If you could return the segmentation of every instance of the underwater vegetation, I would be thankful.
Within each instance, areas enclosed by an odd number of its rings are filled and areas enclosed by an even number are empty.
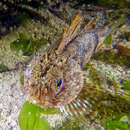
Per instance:
[[[123,85],[123,89],[127,89],[126,90],[130,91],[130,81],[122,80],[121,83]]]
[[[3,64],[0,64],[0,72],[6,70],[8,67]]]
[[[120,129],[121,130],[129,130],[130,126],[129,120],[130,122],[129,118],[130,120],[130,115],[126,115],[120,114],[122,115],[118,115],[109,121],[104,124],[105,129],[108,130]]]
[[[36,49],[39,49],[43,44],[44,46],[44,40],[46,39],[43,38],[39,40],[33,40],[33,38],[29,38],[24,34],[20,32],[21,33],[18,33],[19,38],[11,43],[10,42],[10,47],[11,51],[18,55],[21,51],[22,53],[22,55],[27,56],[29,56],[33,54]]]
[[[12,51],[16,51],[14,52],[18,54],[21,50],[24,56],[25,55],[31,55],[34,51],[34,42],[33,41],[28,39],[24,34],[20,33],[19,35],[19,39],[17,39],[17,40],[12,42],[10,45],[11,52]]]
[[[56,111],[54,110],[45,110],[40,108],[35,105],[31,104],[28,102],[26,102],[23,106],[20,113],[19,118],[19,123],[21,130],[33,130],[31,129],[36,130],[51,130],[51,129],[47,120],[42,114],[47,114],[45,113],[49,114],[56,113]]]
[[[130,63],[128,59],[130,58],[130,56],[127,56],[123,55],[120,53],[116,51],[112,50],[107,50],[107,51],[96,53],[93,57],[94,59],[99,60],[99,58],[101,62],[102,61],[105,63],[110,64],[114,64],[112,65],[117,64],[121,66],[130,66]]]
[[[24,78],[23,74],[20,78],[20,81],[21,85],[24,85]]]
[[[115,1],[111,0],[106,0],[108,1],[104,0],[97,0],[97,4],[101,5],[102,6],[108,7],[119,8],[126,8],[130,6],[128,5],[130,2],[129,0],[113,0]]]

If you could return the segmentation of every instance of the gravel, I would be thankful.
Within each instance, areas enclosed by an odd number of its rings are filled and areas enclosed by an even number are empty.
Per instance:
[[[19,71],[14,71],[16,72],[11,71],[13,72],[0,73],[0,112],[0,130],[19,130],[18,121],[18,116],[23,103],[25,102],[26,98],[24,94],[23,87],[20,83],[20,76],[21,76],[23,72]]]
[[[25,94],[23,84],[22,86],[20,82],[20,78],[23,74],[23,71],[21,70],[17,70],[19,71],[14,71],[10,72],[0,73],[0,130],[20,130],[18,123],[18,119],[19,113],[21,109],[21,108],[25,101],[27,101],[27,98]],[[46,117],[49,123],[52,128],[59,127],[61,127],[63,123],[68,117],[68,115],[64,114],[60,115],[62,114],[45,115],[45,114],[42,116]]]

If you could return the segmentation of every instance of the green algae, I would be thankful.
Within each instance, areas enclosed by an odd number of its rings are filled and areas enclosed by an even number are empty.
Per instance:
[[[130,103],[126,100],[120,96],[113,96],[107,93],[105,93],[99,90],[103,90],[99,88],[101,87],[99,86],[98,85],[98,89],[94,92],[92,88],[95,88],[96,90],[96,85],[92,85],[91,83],[87,83],[86,85],[89,89],[90,87],[91,93],[89,90],[87,94],[86,94],[88,101],[89,101],[93,104],[94,110],[91,111],[94,112],[94,111],[98,114],[94,115],[96,114],[92,115],[94,114],[88,116],[88,119],[95,121],[98,120],[100,125],[104,125],[104,121],[105,122],[112,119],[114,117],[119,114],[129,114],[129,111]],[[80,95],[83,96],[85,95]],[[82,100],[82,97],[81,98]]]
[[[89,65],[86,66],[89,67],[89,73],[88,77],[92,82],[94,85],[102,86],[106,84],[110,86],[108,87],[113,86],[114,86],[115,90],[119,91],[118,90],[119,87],[120,89],[119,84],[118,82],[117,84],[116,78],[113,76],[115,75],[113,75],[108,72],[107,71],[106,69],[105,73],[106,74],[104,74],[96,69],[92,67]]]
[[[112,34],[111,33],[105,38],[104,43],[105,44],[111,44],[112,42]]]
[[[130,101],[130,91],[129,91],[121,96],[123,97],[122,98],[126,99],[124,100]]]
[[[46,45],[46,43],[49,41],[45,38],[43,37],[39,39],[34,41],[35,45],[34,44],[35,48],[36,49],[42,48],[40,47]]]
[[[122,39],[127,39],[125,40],[129,41],[130,33],[130,32],[124,32],[124,33],[120,35],[121,40]]]
[[[0,64],[0,71],[4,71],[8,69],[8,67],[6,65],[2,64]]]
[[[91,64],[87,63],[89,64],[87,64],[83,67],[83,71],[84,69],[85,71],[89,69],[91,66]]]
[[[35,48],[34,43],[33,41],[27,38],[27,36],[22,33],[19,33],[19,39],[16,40],[11,43],[10,46],[11,51],[15,52],[17,55],[21,50],[23,54],[24,55],[31,55],[34,51]]]
[[[2,109],[0,109],[0,119],[1,117]]]
[[[120,11],[116,10],[118,11],[115,10],[114,11],[108,12],[105,13],[105,20],[106,20],[104,25],[106,26],[104,27],[109,27],[111,31],[109,35],[108,36],[110,35],[111,38],[111,34],[113,36],[115,36],[116,32],[121,31],[119,29],[121,25],[124,25],[124,22],[125,24],[128,19],[128,13],[126,9],[126,13],[124,10],[124,12],[119,10]]]
[[[120,12],[117,12],[118,14],[116,15],[114,14],[115,21],[114,22],[111,22],[111,29],[112,31],[111,32],[114,32],[119,29],[119,27],[122,24],[127,21],[126,20],[128,19],[127,15],[126,14],[122,14],[122,13],[120,14]],[[120,15],[119,14],[120,14]]]
[[[122,79],[121,84],[123,85],[123,89],[130,91],[130,81],[129,81]]]
[[[93,84],[100,86],[102,86],[103,85],[105,80],[103,74],[95,69],[91,67],[89,74],[89,76],[90,80],[94,83]]]
[[[41,2],[40,5],[43,9],[47,9],[48,8],[47,4],[44,3],[46,2]]]
[[[121,85],[124,87],[121,89],[126,90],[126,94],[125,92],[122,97],[127,100],[130,101],[130,81],[128,80],[126,80],[122,79],[121,81]]]
[[[104,121],[105,122],[112,119],[114,117],[119,114],[128,114],[129,112],[130,105],[129,101],[129,97],[128,93],[126,93],[122,95],[119,96],[118,93],[120,93],[120,83],[117,82],[116,77],[110,73],[106,70],[105,73],[104,71],[105,75],[96,68],[94,68],[90,65],[92,64],[88,64],[84,67],[85,69],[85,70],[89,71],[87,78],[90,79],[89,83],[86,83],[87,93],[86,95],[88,100],[90,99],[90,102],[92,98],[93,100],[92,104],[94,104],[95,112],[99,113],[97,114],[95,118],[93,115],[89,116],[90,119],[99,120],[101,125],[104,125]],[[122,83],[125,87],[129,87],[129,84],[125,79]],[[107,87],[113,91],[111,92],[105,92],[103,91],[108,89],[106,87]],[[84,98],[84,94],[80,94],[81,98]]]
[[[108,50],[107,51],[97,52],[98,53],[94,54],[93,59],[95,59],[103,62],[107,64],[114,64],[112,65],[117,64],[121,66],[128,66],[126,67],[130,66],[130,61],[129,63],[130,56],[125,56],[120,53],[116,52],[117,51]]]
[[[21,110],[19,116],[18,120],[19,124],[21,130],[51,130],[50,126],[46,118],[42,115],[40,114],[44,113],[44,109],[42,109],[33,104],[28,103],[30,102],[25,102],[24,105],[23,105]],[[47,113],[46,111],[45,113]]]
[[[129,115],[120,114],[114,117],[114,118],[109,121],[108,121],[104,124],[104,128],[107,130],[113,130],[117,129],[122,130],[129,130],[130,126],[129,122],[130,118]],[[123,120],[124,117],[125,120]]]
[[[58,130],[82,130],[84,127],[83,123],[82,125],[80,119],[75,119],[71,117],[71,118],[67,120],[67,121],[63,123],[62,127],[58,128]]]
[[[34,41],[34,40],[31,39],[33,38],[28,38],[25,34],[21,33],[19,33],[19,39],[16,40],[11,43],[10,42],[10,47],[11,51],[15,53],[15,54],[19,54],[21,50],[22,52],[22,54],[26,56],[28,56],[32,55],[35,50],[40,48],[42,46],[46,44],[47,42],[47,40],[46,39],[42,37],[43,38]]]
[[[20,78],[20,81],[21,85],[24,85],[24,78],[23,74]]]
[[[124,8],[128,7],[128,5],[130,2],[127,0],[106,0],[108,1],[104,0],[98,0],[97,3],[99,5],[107,7],[116,8]]]
[[[19,19],[19,23],[20,25],[29,24],[31,21],[32,20],[28,13],[25,13],[25,12],[21,15],[20,15]]]
[[[110,120],[117,115],[122,114],[129,114],[130,103],[126,100],[119,96],[113,97],[115,96],[107,95],[106,95],[103,102],[102,100],[98,106],[98,115],[97,120],[98,118],[101,122],[101,124],[104,124],[104,122]]]

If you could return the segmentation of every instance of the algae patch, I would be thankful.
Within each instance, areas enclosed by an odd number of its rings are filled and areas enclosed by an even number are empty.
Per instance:
[[[127,39],[125,40],[130,41],[130,32],[124,32],[124,33],[120,35],[121,40],[122,39]]]
[[[4,71],[8,69],[8,67],[3,64],[0,64],[0,71]]]
[[[104,44],[111,44],[112,42],[112,34],[109,34],[104,41]]]
[[[20,81],[21,85],[24,85],[24,76],[23,74],[20,78]]]
[[[120,130],[125,130],[123,129],[128,130],[130,128],[130,124],[129,123],[130,117],[128,115],[124,115],[120,114],[114,117],[114,118],[109,121],[107,121],[104,125],[105,129],[108,130],[115,130],[119,129]]]
[[[128,66],[126,67],[130,66],[130,64],[129,60],[130,56],[126,56],[122,55],[119,53],[115,51],[109,50],[103,52],[99,52],[95,54],[94,53],[93,59],[99,60],[105,62],[103,63],[112,64],[117,64],[121,66]]]
[[[19,39],[16,40],[11,43],[10,46],[11,51],[15,52],[17,55],[21,50],[22,52],[22,54],[25,55],[31,55],[33,52],[35,47],[34,46],[34,42],[26,37],[27,36],[22,33],[19,33]]]
[[[123,85],[123,89],[130,91],[130,81],[125,81],[127,80],[122,79],[121,84]]]
[[[106,7],[119,8],[124,8],[128,7],[129,1],[127,0],[106,0],[108,1],[104,0],[98,0],[97,3],[99,5]]]
[[[32,20],[30,16],[28,16],[30,15],[24,12],[20,17],[19,20],[19,24],[21,25],[30,23],[31,19]]]

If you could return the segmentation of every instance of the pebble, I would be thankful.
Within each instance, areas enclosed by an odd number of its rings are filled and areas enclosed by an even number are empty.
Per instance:
[[[1,112],[0,123],[0,130],[8,130],[10,129],[15,130],[19,130],[18,122],[18,118],[19,112],[23,104],[26,100],[26,98],[23,90],[23,86],[19,83],[19,79],[22,74],[20,71],[14,71],[16,72],[12,72],[0,73],[0,108]],[[22,96],[21,94],[22,92]]]

